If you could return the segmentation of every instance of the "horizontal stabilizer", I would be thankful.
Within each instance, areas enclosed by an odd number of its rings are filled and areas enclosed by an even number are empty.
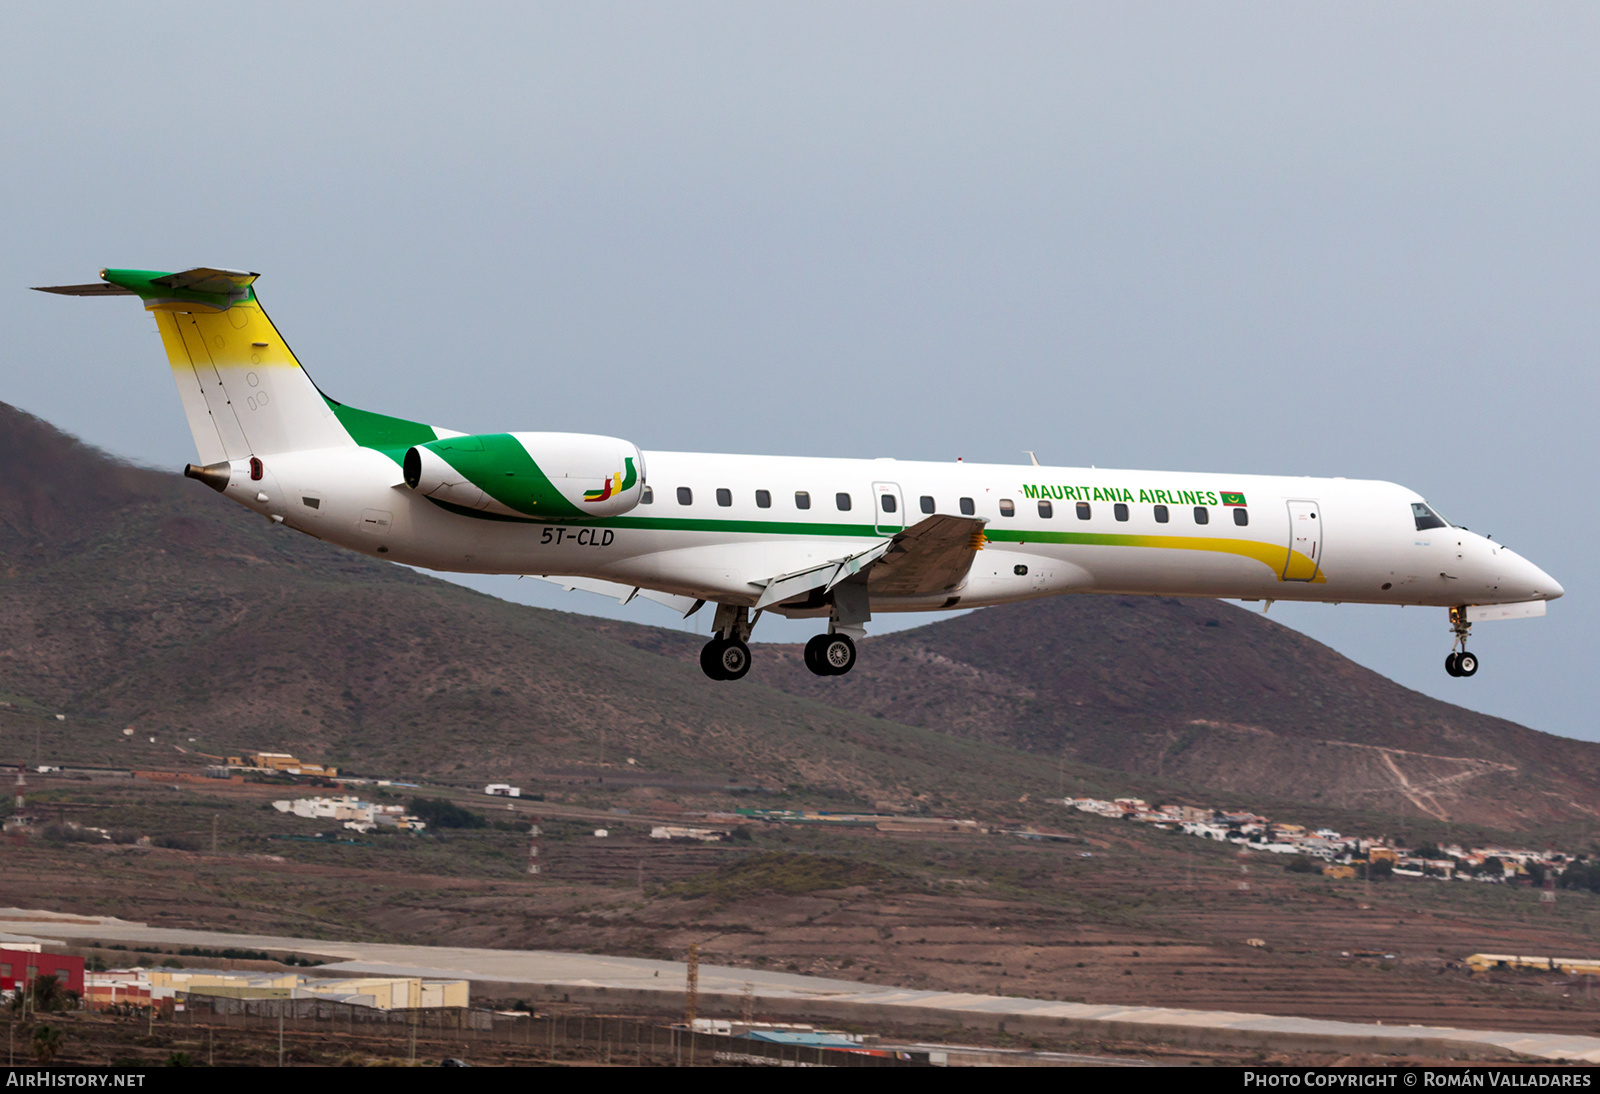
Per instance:
[[[202,267],[150,278],[150,283],[166,288],[220,294],[233,293],[253,283],[259,277],[258,273]]]
[[[62,295],[81,296],[129,296],[136,295],[132,290],[116,285],[104,282],[90,284],[34,287],[34,291],[39,291]]]

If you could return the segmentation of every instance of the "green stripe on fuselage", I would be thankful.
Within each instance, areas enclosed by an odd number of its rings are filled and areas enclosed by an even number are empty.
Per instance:
[[[1315,573],[1314,582],[1326,581],[1310,558],[1283,547],[1258,541],[1190,536],[1161,536],[1108,533],[1027,531],[995,528],[991,525],[984,534],[993,543],[1038,543],[1064,545],[1126,547],[1200,551],[1229,554],[1260,562],[1281,579],[1292,558],[1296,575]],[[817,536],[873,539],[886,537],[871,525],[702,518],[619,517],[572,521],[570,525],[624,529],[766,535]],[[483,513],[436,501],[439,506],[457,514],[482,519],[536,524],[548,522],[534,518],[520,518]]]

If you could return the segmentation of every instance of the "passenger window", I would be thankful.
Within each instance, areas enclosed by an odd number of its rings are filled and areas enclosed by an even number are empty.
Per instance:
[[[975,514],[975,505],[973,499],[969,497],[963,497],[959,499],[959,508],[962,515],[971,516]]]
[[[766,509],[771,507],[771,495],[768,490],[758,489],[755,493],[756,503],[759,508]]]
[[[653,489],[649,485],[645,485],[642,490],[640,504],[653,504]]]
[[[732,504],[732,497],[731,490],[727,488],[717,488],[715,494],[717,504],[721,507],[730,507]]]
[[[1116,503],[1114,506],[1114,516],[1117,521],[1121,522],[1125,522],[1129,520],[1129,509],[1127,503]]]
[[[850,511],[852,506],[850,494],[842,492],[836,494],[836,506],[839,511],[844,512]]]
[[[920,508],[922,513],[927,514],[931,514],[935,512],[935,502],[933,496],[921,496],[920,501]]]
[[[1013,517],[1015,513],[1014,501],[1008,499],[1002,499],[999,503],[999,510],[1002,517]]]
[[[1412,503],[1411,506],[1417,531],[1423,531],[1438,528],[1447,527],[1448,523],[1432,511],[1430,507],[1423,503]]]
[[[892,494],[885,493],[880,496],[880,502],[882,509],[885,513],[895,513],[897,510],[897,498]]]
[[[804,510],[808,510],[811,506],[811,501],[809,492],[805,491],[796,491],[795,496],[795,504],[797,509]]]
[[[1206,507],[1200,506],[1195,506],[1193,512],[1196,525],[1206,525],[1209,521],[1209,511]]]
[[[1154,506],[1154,516],[1156,522],[1164,524],[1169,522],[1169,511],[1167,506],[1158,504]]]
[[[1044,519],[1051,519],[1053,516],[1053,507],[1052,502],[1045,500],[1038,501],[1038,512],[1040,517]]]
[[[1249,520],[1247,509],[1240,507],[1235,507],[1233,510],[1233,518],[1236,525],[1241,527],[1248,526]]]
[[[678,487],[676,492],[678,503],[683,506],[688,506],[692,504],[693,498],[691,489],[687,487]]]
[[[1091,519],[1091,507],[1089,503],[1085,502],[1078,502],[1075,507],[1077,518],[1081,520],[1087,520]]]

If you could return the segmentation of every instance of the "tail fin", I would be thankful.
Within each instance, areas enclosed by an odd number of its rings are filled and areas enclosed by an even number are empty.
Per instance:
[[[110,269],[101,271],[102,284],[48,288],[44,290],[74,295],[138,295],[156,320],[203,465],[304,449],[351,447],[357,443],[307,375],[258,302],[252,286],[258,274],[199,267],[178,273]]]
[[[138,293],[156,320],[203,463],[307,449],[353,446],[352,440],[259,304],[252,286],[257,274],[201,268],[174,274],[126,270],[103,270],[103,280]]]

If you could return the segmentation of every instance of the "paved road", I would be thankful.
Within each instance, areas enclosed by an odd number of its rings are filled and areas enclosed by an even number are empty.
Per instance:
[[[920,1011],[980,1014],[999,1019],[1058,1019],[1186,1031],[1252,1035],[1258,1039],[1303,1042],[1307,1037],[1355,1038],[1406,1053],[1418,1051],[1410,1043],[1423,1039],[1481,1054],[1486,1050],[1600,1064],[1600,1038],[1575,1035],[1367,1024],[1279,1016],[1155,1007],[1080,1004],[1012,997],[906,989],[778,972],[701,964],[698,978],[702,994],[744,995],[748,987],[758,999],[806,1001],[867,1008],[905,1008]],[[339,959],[322,970],[377,975],[416,975],[573,989],[594,988],[681,993],[685,982],[685,966],[681,962],[556,952],[397,945],[159,928],[113,918],[0,908],[0,932],[63,940],[95,940],[133,944],[289,951]]]

